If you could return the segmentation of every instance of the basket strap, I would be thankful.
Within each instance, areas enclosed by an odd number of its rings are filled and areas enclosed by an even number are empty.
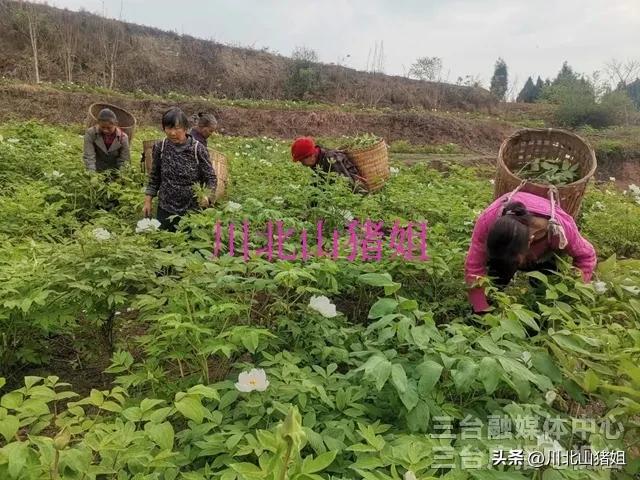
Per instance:
[[[517,193],[526,185],[527,181],[528,180],[522,180],[519,186],[515,188],[512,192],[510,192],[508,196],[503,199],[502,203],[503,203],[500,215],[504,212],[504,207],[512,200],[513,196]]]
[[[558,206],[560,205],[559,193],[555,185],[551,185],[549,188],[548,196],[550,204],[550,210],[549,229],[548,233],[550,242],[552,246],[555,246],[560,249],[564,249],[568,243],[564,229],[556,217],[556,201]]]

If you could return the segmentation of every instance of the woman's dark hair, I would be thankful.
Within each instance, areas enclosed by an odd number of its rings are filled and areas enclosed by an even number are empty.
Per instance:
[[[213,114],[199,112],[194,119],[198,127],[207,128],[205,127],[215,128],[217,125],[217,120]]]
[[[531,217],[524,204],[520,202],[510,202],[504,207],[502,215],[494,224],[489,231],[487,242],[488,260],[487,266],[489,276],[496,278],[496,284],[500,286],[506,286],[515,274],[519,266],[518,255],[526,253],[529,245],[529,225]]]
[[[163,114],[162,119],[162,129],[169,128],[180,128],[189,129],[189,122],[187,117],[181,109],[175,107],[168,110]]]
[[[98,113],[97,120],[100,122],[109,122],[115,124],[117,124],[117,117],[114,112],[110,109],[108,108],[104,108]]]

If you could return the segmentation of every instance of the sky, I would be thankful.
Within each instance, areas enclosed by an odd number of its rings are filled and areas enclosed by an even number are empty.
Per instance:
[[[384,73],[404,76],[417,57],[442,57],[444,80],[454,83],[458,77],[469,75],[479,78],[485,87],[489,84],[495,62],[499,56],[507,62],[510,82],[522,87],[528,76],[554,77],[566,59],[576,72],[590,74],[601,69],[613,58],[620,60],[640,59],[640,0],[294,0],[179,1],[171,0],[48,0],[47,4],[59,7],[101,13],[127,21],[182,33],[227,44],[264,48],[289,56],[295,47],[302,46],[314,49],[323,63],[338,63],[363,71],[376,46],[382,44],[384,53]]]

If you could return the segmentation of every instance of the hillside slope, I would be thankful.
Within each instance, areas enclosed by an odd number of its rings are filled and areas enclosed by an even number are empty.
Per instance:
[[[302,98],[337,103],[347,102],[376,106],[436,108],[475,111],[491,111],[496,105],[492,95],[482,89],[412,80],[407,78],[362,72],[340,66],[320,64],[300,64],[289,58],[267,52],[234,47],[138,25],[110,20],[85,12],[72,12],[44,5],[28,5],[38,18],[40,76],[45,82],[71,81],[103,86],[128,91],[142,90],[162,94],[172,91],[198,95],[207,94],[229,98],[254,98],[267,99]],[[34,76],[31,44],[29,39],[27,17],[19,2],[0,0],[0,39],[4,47],[0,59],[0,76],[31,82]],[[312,73],[313,81],[306,85],[300,74]]]

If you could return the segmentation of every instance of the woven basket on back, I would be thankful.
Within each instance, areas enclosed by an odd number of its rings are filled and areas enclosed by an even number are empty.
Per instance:
[[[390,176],[387,146],[384,140],[380,140],[379,142],[370,147],[362,149],[345,149],[345,152],[352,161],[358,170],[360,175],[364,180],[368,191],[373,192],[381,189],[385,182]]]
[[[580,179],[570,184],[557,186],[560,199],[560,207],[569,214],[575,218],[579,212],[582,200],[588,183],[596,171],[597,163],[594,151],[587,142],[575,134],[560,129],[523,129],[514,133],[504,141],[500,148],[498,156],[494,195],[495,199],[519,186],[523,179],[513,174],[526,163],[535,159],[562,160],[568,160],[572,165],[577,163]],[[528,183],[520,190],[548,198],[549,185],[527,182]]]
[[[86,120],[87,127],[91,127],[97,123],[97,116],[102,109],[107,108],[114,112],[118,120],[118,127],[128,135],[130,145],[134,135],[137,122],[134,116],[127,111],[119,107],[113,105],[102,103],[94,103],[89,107],[87,121]]]
[[[217,179],[217,185],[215,195],[215,199],[217,200],[223,197],[227,188],[229,179],[229,173],[228,162],[226,156],[219,152],[211,148],[208,148],[209,156],[215,171]],[[147,140],[143,142],[143,162],[141,162],[141,170],[150,175],[152,163],[152,150],[155,143],[163,141],[161,140]]]

